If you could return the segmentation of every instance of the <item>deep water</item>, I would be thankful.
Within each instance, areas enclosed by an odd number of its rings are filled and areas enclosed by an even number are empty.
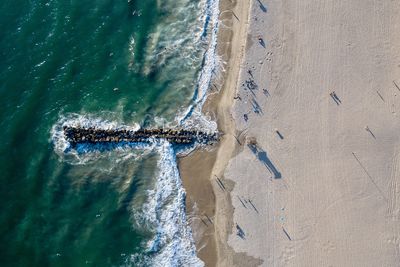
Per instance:
[[[211,27],[209,10],[215,1],[175,0],[86,1],[68,0],[5,0],[0,2],[0,54],[0,184],[1,207],[0,220],[0,266],[138,266],[157,265],[154,260],[166,266],[177,266],[189,263],[199,264],[191,243],[172,243],[172,235],[184,240],[192,234],[186,227],[173,229],[164,221],[170,221],[176,225],[186,225],[182,204],[184,197],[176,167],[173,149],[168,144],[142,149],[122,148],[83,154],[65,154],[55,139],[56,128],[63,123],[92,123],[98,126],[146,126],[177,125],[189,106],[193,104],[205,55],[210,43],[210,31],[203,27]],[[173,255],[175,247],[187,253]],[[171,236],[163,236],[160,230],[171,231]],[[159,186],[172,189],[166,194]],[[165,201],[156,204],[152,198]],[[161,211],[169,209],[174,212],[168,214]]]

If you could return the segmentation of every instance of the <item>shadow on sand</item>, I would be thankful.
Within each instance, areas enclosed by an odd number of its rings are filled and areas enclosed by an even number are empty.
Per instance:
[[[259,4],[260,9],[265,13],[267,12],[267,9],[265,5],[259,0],[257,0]]]
[[[282,176],[280,172],[279,172],[271,161],[268,157],[266,152],[255,144],[248,144],[248,146],[250,149],[264,165],[274,176],[275,179],[279,179],[283,177]]]

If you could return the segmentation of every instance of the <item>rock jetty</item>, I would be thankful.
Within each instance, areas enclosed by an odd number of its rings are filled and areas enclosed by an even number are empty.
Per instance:
[[[179,145],[188,145],[196,143],[205,144],[211,144],[217,142],[219,138],[217,133],[208,133],[201,131],[178,129],[146,129],[142,128],[136,131],[123,129],[100,129],[92,127],[88,128],[64,126],[63,129],[66,139],[74,148],[77,144],[86,143],[90,144],[109,143],[138,142],[150,143],[153,140],[162,139],[166,140],[172,144]]]

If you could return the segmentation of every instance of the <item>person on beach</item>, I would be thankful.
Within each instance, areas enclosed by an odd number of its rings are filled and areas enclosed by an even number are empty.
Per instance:
[[[338,102],[338,98],[334,91],[333,90],[330,94],[331,98],[334,100],[337,105],[341,104],[340,103],[340,99]]]
[[[236,99],[241,100],[242,100],[239,94],[238,94],[234,97],[235,101]]]
[[[263,39],[259,34],[258,36],[258,40],[261,46],[262,45],[265,49],[265,43]]]

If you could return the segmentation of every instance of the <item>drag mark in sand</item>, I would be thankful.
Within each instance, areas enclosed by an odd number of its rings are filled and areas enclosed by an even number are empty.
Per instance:
[[[378,95],[381,99],[384,103],[385,101],[383,97],[379,92],[378,90],[376,91]]]
[[[373,132],[372,132],[368,126],[367,127],[366,125],[365,130],[371,134],[374,139],[376,139],[376,137]]]
[[[400,91],[400,88],[396,82],[396,81],[393,80],[393,83],[398,90]]]
[[[290,242],[291,241],[292,241],[291,237],[290,236],[287,231],[286,231],[284,227],[282,227],[282,229],[284,233]]]
[[[352,154],[358,163],[367,175],[380,194],[384,199],[387,203],[389,202],[387,198],[382,191],[378,186],[372,177],[366,169],[362,164],[354,152],[352,152]]]

